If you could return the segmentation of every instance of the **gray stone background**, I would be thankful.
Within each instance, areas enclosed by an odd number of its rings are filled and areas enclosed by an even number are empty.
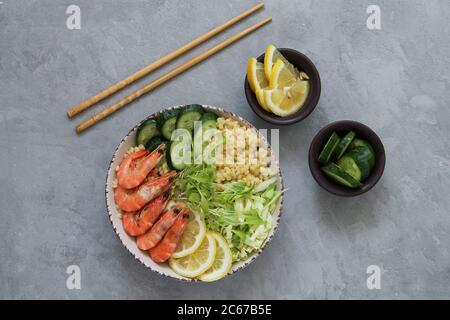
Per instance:
[[[273,16],[272,23],[119,112],[80,137],[74,133],[75,124],[168,69],[163,69],[71,121],[65,115],[68,108],[253,5],[257,1],[157,0],[97,1],[3,0],[0,6],[0,193],[1,212],[0,235],[0,298],[142,298],[146,299],[241,298],[359,299],[450,298],[449,213],[450,133],[448,104],[450,96],[450,3],[446,0],[370,0],[267,0],[265,9],[189,54],[193,55],[269,15]],[[322,78],[323,92],[319,106],[311,116],[301,123],[281,129],[281,164],[288,192],[285,199],[285,209],[277,235],[261,256],[245,270],[214,284],[184,283],[160,277],[135,261],[123,247],[115,235],[105,212],[104,185],[106,170],[115,147],[130,128],[146,116],[164,107],[195,102],[220,106],[240,114],[261,128],[272,128],[249,110],[243,92],[243,80],[248,56],[260,54],[269,43],[302,51],[316,63]],[[326,124],[339,119],[353,119],[369,125],[382,137],[387,153],[386,171],[380,183],[366,195],[351,199],[340,198],[323,191],[310,176],[306,152],[315,133]],[[371,3],[381,6],[382,30],[372,32],[366,28],[366,9]],[[67,30],[65,9],[71,4],[80,5],[82,12],[82,30]],[[382,267],[382,290],[368,290],[366,269],[371,263]],[[66,285],[66,267],[72,264],[81,266],[81,290],[67,290]],[[188,57],[183,57],[170,65],[175,66]]]

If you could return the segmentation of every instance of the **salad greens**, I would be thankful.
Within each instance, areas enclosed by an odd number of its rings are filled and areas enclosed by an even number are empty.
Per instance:
[[[203,215],[208,212],[216,189],[216,176],[214,167],[210,165],[202,164],[190,165],[179,173],[174,186],[172,189],[172,193],[173,197],[179,200],[183,200],[191,209],[202,214]]]
[[[272,215],[281,196],[283,191],[276,191],[276,178],[269,179],[254,187],[249,187],[242,181],[220,184],[216,183],[215,170],[213,166],[203,164],[187,166],[181,173],[175,183],[174,196],[180,200],[184,200],[191,209],[200,213],[205,220],[209,228],[222,234],[228,242],[235,261],[243,260],[260,248],[267,237],[272,227]]]

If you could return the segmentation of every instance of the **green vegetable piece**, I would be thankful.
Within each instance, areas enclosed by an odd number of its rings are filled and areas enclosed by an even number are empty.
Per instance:
[[[202,114],[205,112],[203,108],[200,104],[191,104],[189,105],[185,105],[183,111],[183,112],[187,112],[194,111],[198,112]]]
[[[185,129],[192,133],[194,129],[194,125],[195,121],[199,121],[201,119],[204,112],[203,108],[199,105],[195,104],[194,105],[190,105],[186,106],[182,113],[179,115],[176,124],[176,128],[179,129]]]
[[[339,160],[343,155],[353,140],[355,138],[356,134],[354,131],[350,131],[342,138],[333,152],[332,157],[335,161]]]
[[[155,137],[146,143],[145,148],[150,152],[151,152],[157,148],[160,144],[164,144],[166,145],[165,152],[165,160],[170,169],[175,169],[172,164],[170,156],[170,148],[171,142],[161,137]]]
[[[141,125],[139,127],[136,134],[136,144],[137,146],[141,145],[145,146],[148,141],[154,137],[160,135],[160,133],[158,129],[156,121],[152,119],[150,119],[146,121]]]
[[[217,120],[218,116],[214,113],[210,112],[206,112],[208,113],[203,114],[202,118],[201,118],[203,130],[203,132],[210,129],[216,129]]]
[[[356,139],[353,140],[348,149],[351,150],[352,150],[357,147],[365,146],[365,147],[369,148],[369,149],[375,157],[375,153],[373,148],[370,143],[369,143],[366,141],[365,140],[356,138]]]
[[[161,137],[154,137],[148,141],[145,146],[146,150],[150,152],[154,151],[159,145],[164,144],[166,145],[166,152],[169,146],[169,141]]]
[[[361,176],[361,171],[357,164],[353,158],[347,155],[343,155],[337,163],[338,166],[342,168],[345,172],[352,176],[355,180],[360,181],[361,181],[362,175]]]
[[[340,139],[336,132],[333,132],[329,139],[322,150],[320,154],[318,159],[319,163],[323,164],[327,164],[330,160],[332,154],[335,149],[340,141]]]
[[[361,171],[361,181],[364,181],[370,174],[373,167],[375,163],[375,158],[371,150],[366,146],[361,146],[355,148],[350,151],[347,155],[353,159]]]
[[[172,132],[176,129],[176,124],[178,116],[178,114],[181,112],[177,109],[171,109],[161,114],[158,118],[157,122],[161,130],[161,132],[164,137],[165,138],[170,141],[171,139]]]
[[[212,112],[207,112],[203,114],[201,119],[202,121],[203,122],[211,120],[217,120],[218,117],[217,114],[216,114]]]
[[[330,163],[323,167],[322,166],[322,171],[329,177],[334,181],[344,186],[351,188],[356,188],[360,186],[360,182],[356,180],[350,175],[344,171],[341,167],[334,163]]]

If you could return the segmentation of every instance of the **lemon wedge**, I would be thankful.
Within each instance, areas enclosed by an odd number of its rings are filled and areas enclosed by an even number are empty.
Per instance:
[[[280,59],[278,59],[273,68],[272,71],[270,78],[269,88],[272,89],[281,89],[285,87],[289,87],[293,85],[296,81],[297,80],[296,75],[292,73],[284,62]]]
[[[252,91],[256,93],[257,90],[259,90],[267,88],[269,84],[268,81],[265,76],[264,71],[264,65],[256,60],[254,57],[251,57],[248,62],[247,69],[247,78]]]
[[[274,89],[264,90],[264,98],[266,106],[275,114],[281,117],[285,117],[291,115],[296,112],[302,107],[305,102],[309,92],[309,82],[307,81],[297,80],[292,86],[279,89]]]
[[[273,68],[275,63],[279,60],[283,61],[283,62],[291,72],[291,73],[295,75],[296,78],[300,78],[300,72],[281,54],[274,45],[271,44],[266,48],[264,60],[264,72],[266,76],[267,79],[270,79]]]
[[[193,278],[197,277],[203,273],[210,268],[213,264],[215,259],[216,253],[216,241],[214,237],[211,233],[207,232],[206,235],[198,249],[193,253],[187,256],[177,259],[171,258],[169,261],[169,265],[175,273],[188,278]]]
[[[228,244],[226,240],[219,234],[214,232],[210,234],[215,238],[216,244],[216,254],[214,262],[210,268],[206,272],[197,277],[201,280],[206,282],[210,282],[218,280],[226,276],[230,270],[232,265],[232,254]]]
[[[255,93],[255,95],[257,99],[259,105],[265,110],[269,112],[272,112],[268,108],[265,103],[264,94],[265,89],[260,89],[262,90],[257,90]]]
[[[205,223],[201,219],[200,214],[194,213],[191,221],[187,225],[172,257],[177,259],[184,257],[193,253],[198,249],[202,242],[206,234],[206,227]]]

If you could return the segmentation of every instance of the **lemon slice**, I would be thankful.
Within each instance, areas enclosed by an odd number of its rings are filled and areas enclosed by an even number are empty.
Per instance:
[[[265,110],[269,112],[272,112],[268,108],[265,103],[264,94],[264,89],[260,89],[262,90],[257,90],[255,94],[256,97],[259,105]]]
[[[288,69],[286,64],[281,60],[279,58],[275,64],[272,71],[270,78],[269,88],[272,89],[281,89],[285,87],[292,86],[297,80],[296,76]]]
[[[275,114],[279,116],[284,117],[291,115],[299,110],[303,105],[308,95],[309,91],[309,83],[310,82],[306,81],[299,80],[290,87],[286,87],[282,89],[278,89],[264,90],[264,98],[266,106]]]
[[[296,78],[300,78],[300,72],[279,52],[275,46],[271,44],[266,49],[264,60],[264,72],[266,76],[267,79],[270,79],[273,67],[276,62],[276,61],[280,59],[287,67]]]
[[[187,225],[172,257],[177,259],[184,257],[193,253],[198,249],[202,242],[206,234],[206,227],[204,221],[202,221],[200,216],[198,213],[194,213],[193,218]]]
[[[265,76],[264,71],[264,65],[256,60],[254,57],[251,57],[248,62],[247,69],[247,78],[252,91],[256,93],[257,90],[259,90],[267,88],[269,83]]]
[[[216,254],[214,262],[210,268],[206,272],[197,277],[201,280],[206,282],[210,282],[218,280],[226,276],[230,270],[232,265],[232,254],[228,244],[226,240],[219,234],[214,232],[215,233],[211,233],[214,238],[216,242]]]
[[[169,261],[169,265],[174,272],[182,276],[190,278],[194,278],[200,275],[210,268],[214,262],[216,254],[216,241],[214,237],[211,233],[207,232],[206,235],[198,249],[192,254],[178,259],[171,258]]]

